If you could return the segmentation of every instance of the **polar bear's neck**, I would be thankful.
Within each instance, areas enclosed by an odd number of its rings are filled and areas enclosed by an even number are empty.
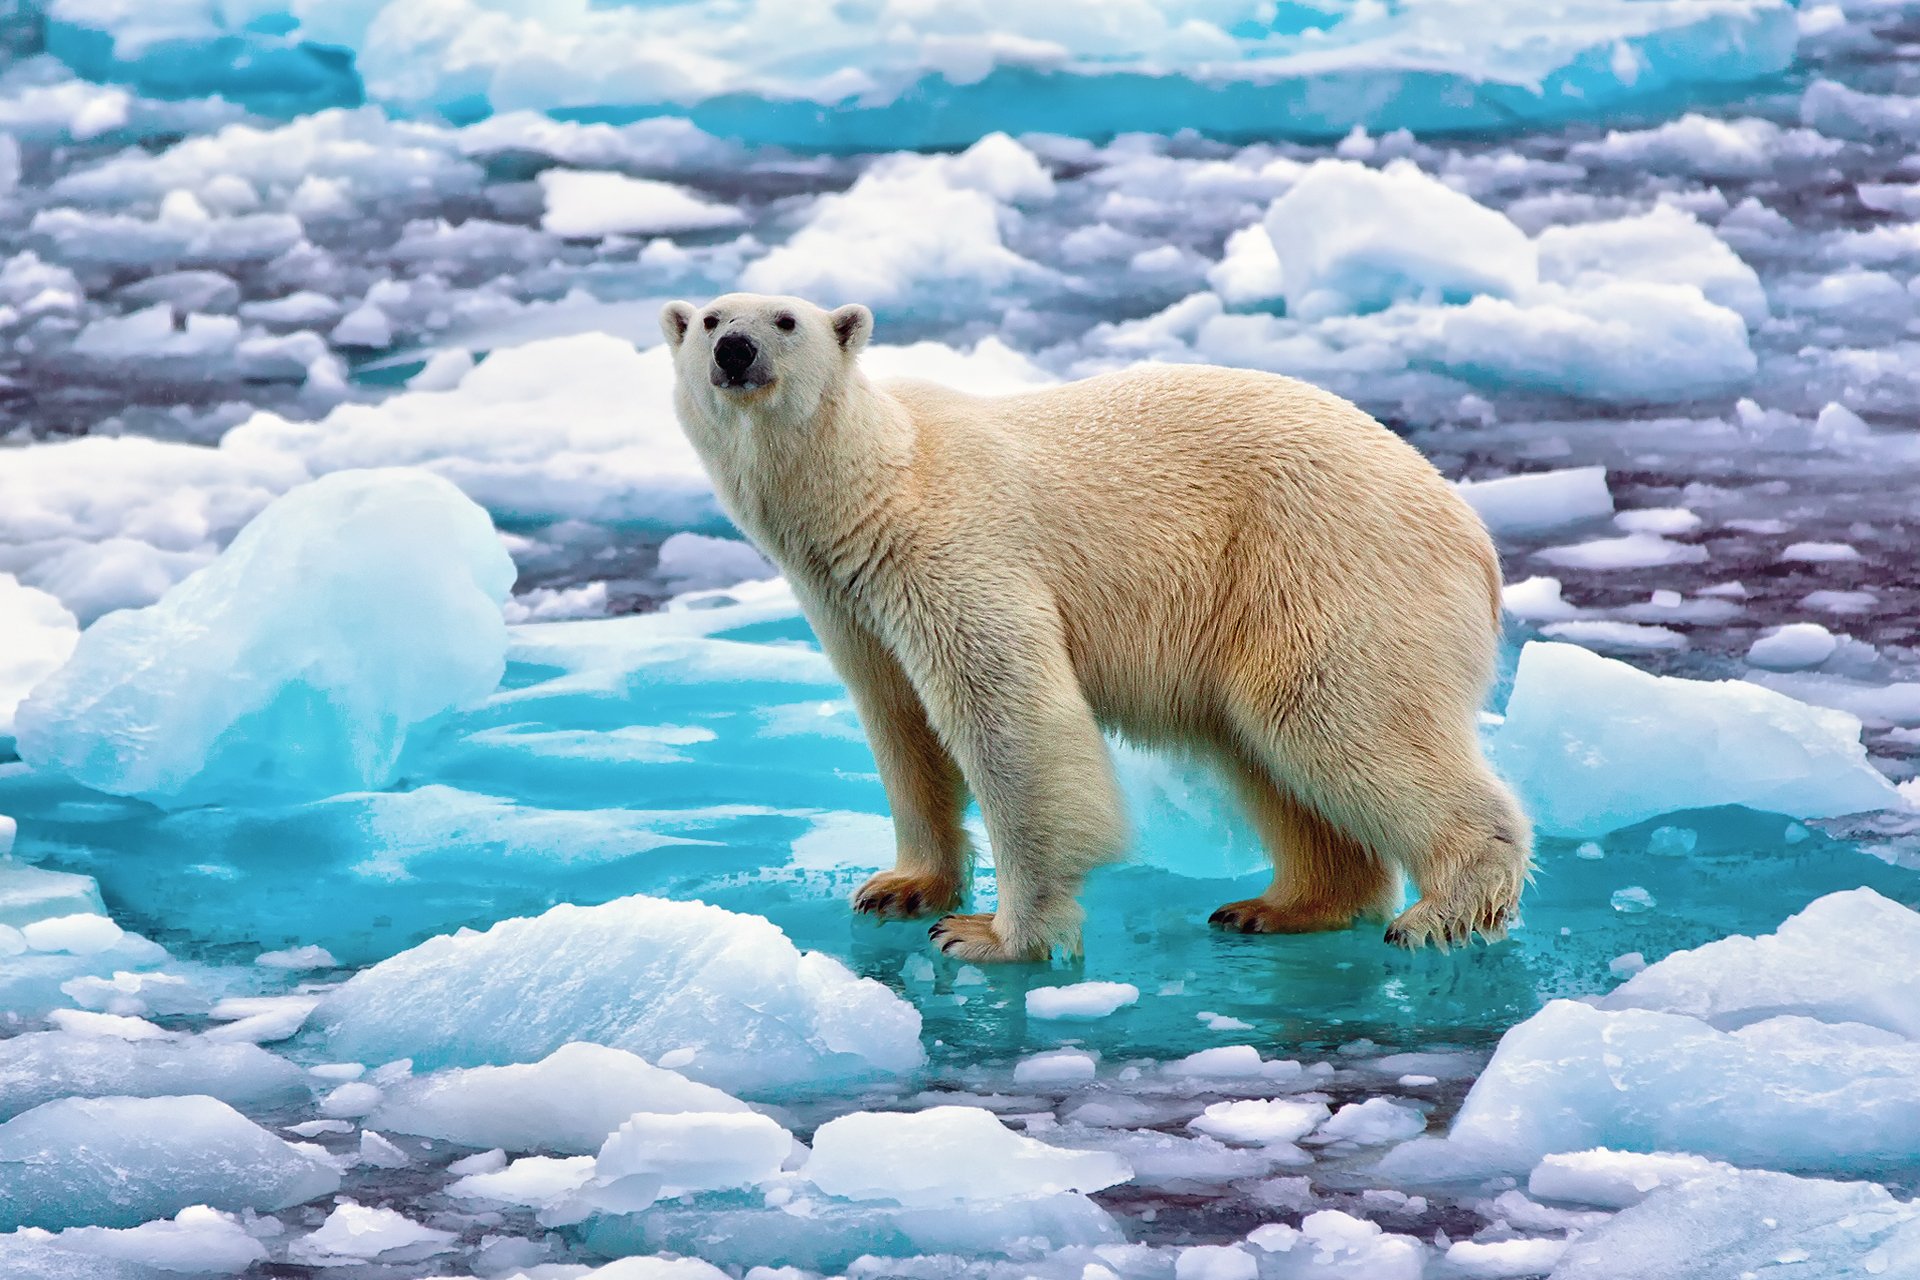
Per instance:
[[[720,433],[720,457],[708,458],[719,494],[734,520],[790,575],[814,581],[844,576],[847,566],[871,558],[874,548],[869,545],[880,530],[898,528],[903,506],[910,495],[914,433],[912,418],[897,400],[852,368],[824,389],[813,412],[797,420],[776,402],[746,411],[739,430]]]

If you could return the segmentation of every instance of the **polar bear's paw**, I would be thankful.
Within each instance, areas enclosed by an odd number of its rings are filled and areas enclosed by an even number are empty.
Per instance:
[[[1294,934],[1341,930],[1352,926],[1356,913],[1319,905],[1279,902],[1260,897],[1227,903],[1212,913],[1208,923],[1226,931],[1254,934]]]
[[[1032,947],[1016,947],[1003,940],[994,927],[994,916],[989,913],[948,915],[931,927],[928,934],[936,948],[955,959],[973,963],[992,963],[1046,960],[1046,949],[1043,943]]]
[[[1455,946],[1468,946],[1476,933],[1489,943],[1504,939],[1510,924],[1517,923],[1513,903],[1490,898],[1477,903],[1459,904],[1435,903],[1426,899],[1416,902],[1391,923],[1384,936],[1388,943],[1414,950],[1431,943],[1444,952]]]
[[[909,919],[920,916],[951,911],[961,900],[960,888],[954,881],[930,875],[916,875],[894,871],[882,871],[871,877],[853,894],[852,905],[856,912],[874,915],[884,919]]]

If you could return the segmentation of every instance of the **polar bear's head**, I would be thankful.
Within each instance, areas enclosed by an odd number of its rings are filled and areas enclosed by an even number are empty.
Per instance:
[[[661,323],[676,364],[677,397],[684,418],[691,411],[705,420],[725,420],[736,410],[795,422],[812,417],[824,396],[847,372],[872,333],[873,314],[856,303],[830,312],[800,298],[738,293],[725,295],[700,308],[677,300],[662,310]]]

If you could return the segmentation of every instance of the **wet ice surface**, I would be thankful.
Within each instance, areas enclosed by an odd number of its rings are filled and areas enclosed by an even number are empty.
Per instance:
[[[838,100],[802,74],[741,59],[683,103],[711,134],[610,93],[654,8],[607,8],[538,36],[606,45],[572,123],[510,109],[557,106],[526,31],[491,28],[486,108],[450,101],[437,46],[408,70],[362,4],[299,17],[362,57],[371,105],[278,119],[274,102],[154,97],[204,59],[208,13],[184,3],[152,55],[106,87],[29,56],[0,73],[0,483],[0,613],[0,741],[34,764],[0,763],[0,959],[0,1163],[87,1144],[6,1205],[0,1272],[30,1276],[493,1275],[660,1253],[829,1273],[1104,1276],[1901,1275],[1920,1271],[1915,1114],[1920,844],[1892,784],[1913,775],[1920,694],[1912,573],[1916,310],[1915,19],[1903,5],[1747,6],[1745,43],[1695,30],[1692,65],[1646,63],[1641,96],[1616,95],[1619,5],[1586,5],[1607,40],[1583,107],[1553,94],[1487,136],[1403,135],[1332,76],[1287,140],[943,136],[953,115],[850,111],[837,139],[767,100]],[[1514,643],[1487,742],[1541,819],[1540,871],[1513,939],[1451,956],[1390,952],[1369,932],[1281,940],[1209,934],[1207,913],[1260,887],[1260,854],[1205,780],[1130,752],[1121,758],[1140,847],[1089,884],[1086,960],[1045,970],[971,970],[929,954],[921,927],[853,921],[845,897],[892,853],[880,789],[843,694],[777,585],[722,521],[671,419],[656,304],[741,286],[871,302],[881,321],[871,369],[1006,391],[1146,358],[1218,360],[1300,374],[1359,399],[1461,481],[1502,542]],[[159,600],[275,499],[314,478],[381,465],[433,471],[491,515],[519,572],[506,638],[462,611],[495,590],[489,552],[450,535],[380,566],[470,580],[448,598],[381,614],[351,555],[298,559],[305,583],[356,616],[356,640],[277,608],[228,614],[232,652],[193,649],[193,603],[122,617],[120,651],[230,680],[57,680],[40,695],[58,721],[14,706],[74,649],[74,627]],[[858,55],[887,86],[938,70],[965,109],[1048,69],[1042,51],[932,43]],[[213,752],[201,738],[229,724],[300,724],[302,759]],[[291,643],[334,658],[379,647],[391,661],[334,668],[330,718],[304,698]],[[1125,84],[1149,24],[1082,51]],[[55,26],[72,38],[138,11],[62,1]],[[1168,93],[1128,98],[1146,128],[1184,121]],[[257,5],[253,53],[302,48]],[[607,1276],[710,1276],[693,1263],[627,1263]],[[112,628],[83,642],[73,675],[113,662]],[[1379,34],[1389,55],[1426,19],[1391,12]],[[330,63],[312,72],[302,108],[334,103]],[[1072,98],[1055,113],[987,123],[1071,130]],[[1448,100],[1460,111],[1511,108],[1497,88]],[[1655,683],[1570,645],[1661,674],[1733,685]],[[457,127],[406,114],[429,100],[475,122]],[[128,734],[160,711],[195,732]],[[506,674],[477,706],[449,687]]]

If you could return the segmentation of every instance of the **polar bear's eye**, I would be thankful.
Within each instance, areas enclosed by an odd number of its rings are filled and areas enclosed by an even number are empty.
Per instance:
[[[796,326],[796,319],[791,314],[781,314],[775,321],[777,328],[785,332],[792,332]]]
[[[718,317],[714,314],[709,314],[704,318],[703,325],[706,330],[711,331],[717,327],[718,323]]]

